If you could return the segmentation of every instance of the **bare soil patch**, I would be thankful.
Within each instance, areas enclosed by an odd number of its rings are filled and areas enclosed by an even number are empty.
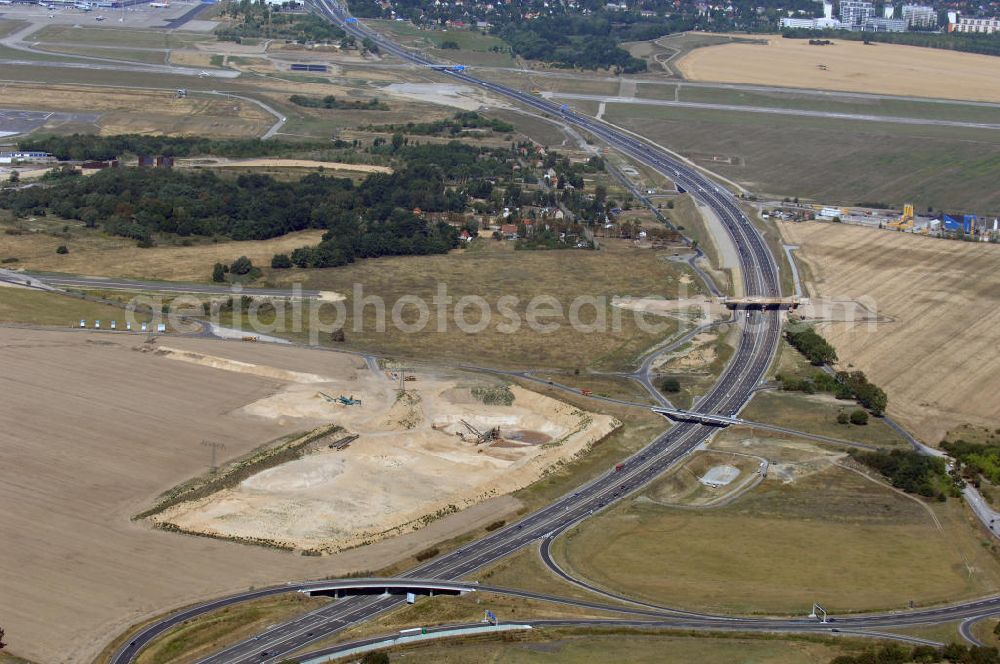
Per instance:
[[[618,425],[612,417],[585,412],[537,393],[513,386],[514,402],[511,406],[488,406],[476,400],[453,379],[421,374],[404,395],[397,395],[397,383],[361,365],[324,376],[161,347],[156,352],[170,358],[232,372],[278,378],[289,382],[280,391],[244,406],[240,412],[263,419],[312,426],[316,423],[335,423],[361,436],[342,449],[322,446],[302,458],[261,472],[235,486],[201,499],[173,506],[153,519],[187,531],[325,552],[340,550],[422,527],[433,519],[529,485],[554,465],[584,452]],[[481,432],[498,426],[501,439],[490,444],[476,442],[468,425]],[[355,406],[336,402],[342,396],[358,401]]]
[[[158,494],[208,470],[211,451],[201,444],[206,440],[226,444],[219,461],[242,456],[261,446],[308,429],[308,417],[262,417],[246,409],[247,404],[261,404],[293,383],[260,373],[228,371],[133,349],[145,340],[138,335],[0,328],[0,364],[4,398],[0,402],[0,459],[6,478],[0,486],[0,501],[5,507],[5,528],[13,535],[0,538],[0,597],[4,598],[4,625],[12,650],[35,661],[76,663],[91,662],[103,645],[133,624],[181,605],[261,585],[380,569],[435,544],[510,515],[521,505],[514,497],[495,498],[437,520],[415,532],[331,556],[313,557],[211,539],[161,532],[131,518],[156,501]],[[285,371],[338,376],[361,370],[359,357],[294,347],[160,336],[170,347],[236,362],[277,367]]]

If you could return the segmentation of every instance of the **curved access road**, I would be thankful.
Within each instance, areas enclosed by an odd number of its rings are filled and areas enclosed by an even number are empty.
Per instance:
[[[314,9],[359,39],[370,38],[384,51],[415,65],[433,67],[449,77],[515,101],[536,114],[551,118],[588,133],[619,151],[665,175],[713,210],[736,245],[747,296],[778,296],[780,291],[777,265],[764,240],[750,222],[731,193],[708,179],[704,174],[656,146],[600,122],[524,92],[475,77],[458,68],[449,68],[404,48],[363,27],[332,0],[313,0]],[[633,456],[525,518],[407,572],[402,578],[456,581],[552,533],[559,532],[648,484],[706,440],[716,428],[684,421],[673,426]],[[280,624],[255,637],[247,639],[201,660],[205,664],[244,664],[248,662],[278,662],[320,640],[402,604],[401,596],[353,596]],[[777,312],[751,312],[736,322],[741,332],[734,356],[714,387],[698,401],[694,408],[703,413],[732,416],[742,409],[763,379],[780,339],[781,323]],[[737,624],[764,625],[762,621],[671,612],[678,620],[705,621],[706,628]],[[134,638],[114,654],[113,664],[131,663],[144,641]],[[773,631],[809,624],[805,619],[767,621]],[[987,610],[1000,611],[996,598],[963,605],[961,611],[977,611],[983,602],[992,602]],[[861,619],[861,626],[881,626],[877,618]],[[893,624],[903,616],[888,621]]]

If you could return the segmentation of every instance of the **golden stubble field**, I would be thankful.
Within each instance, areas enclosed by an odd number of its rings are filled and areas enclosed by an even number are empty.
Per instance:
[[[769,85],[785,87],[849,91],[941,98],[989,101],[1000,101],[1000,79],[997,75],[997,60],[991,56],[891,44],[866,45],[861,42],[833,39],[833,46],[812,46],[805,40],[772,36],[766,45],[737,43],[697,48],[675,63],[687,80]],[[820,63],[828,69],[819,69]]]
[[[3,599],[3,625],[11,650],[36,662],[90,663],[105,644],[135,622],[188,603],[266,584],[378,569],[441,541],[503,517],[519,503],[511,498],[494,499],[435,521],[418,531],[366,547],[320,558],[155,530],[131,517],[152,504],[160,493],[207,470],[211,457],[203,441],[225,443],[224,458],[235,458],[277,438],[312,428],[295,418],[260,418],[239,409],[273,394],[287,383],[273,376],[232,372],[135,350],[145,339],[140,335],[0,328],[0,378],[4,397],[0,402],[0,461],[5,479],[0,485],[0,502],[4,507],[4,536],[0,538],[0,595]],[[170,346],[303,372],[345,373],[361,365],[360,358],[305,349],[170,337]]]
[[[996,351],[1000,340],[1000,245],[960,242],[838,224],[784,223],[779,226],[786,242],[802,246],[796,254],[808,268],[810,295],[848,299],[871,297],[883,322],[871,327],[867,324],[827,323],[818,327],[837,349],[841,367],[861,369],[890,396],[888,413],[929,444],[937,444],[948,430],[965,423],[994,428],[1000,420],[1000,401],[997,397],[1000,356]]]

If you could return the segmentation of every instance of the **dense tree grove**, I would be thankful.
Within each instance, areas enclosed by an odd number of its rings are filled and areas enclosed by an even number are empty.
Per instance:
[[[954,441],[945,441],[941,443],[941,447],[962,464],[964,472],[968,475],[976,476],[981,475],[994,484],[1000,484],[1000,445],[994,444],[981,444],[968,442],[962,439]]]
[[[811,363],[817,366],[837,362],[837,355],[835,349],[820,335],[810,327],[801,327],[797,329],[786,329],[785,336],[789,343],[805,356]]]
[[[778,373],[775,377],[784,391],[797,391],[812,394],[819,392],[829,392],[839,399],[853,399],[854,395],[849,387],[838,381],[836,377],[823,371],[816,371],[811,377],[798,378]]]
[[[178,137],[151,135],[128,134],[105,136],[90,134],[73,134],[68,136],[44,135],[22,139],[18,143],[19,149],[48,152],[60,160],[111,160],[127,155],[159,155],[185,157],[210,155],[232,158],[284,155],[306,151],[350,147],[345,141],[301,143],[294,144],[256,139],[221,139],[201,137]]]
[[[293,256],[295,264],[333,265],[364,257],[392,254],[439,253],[457,245],[457,229],[431,226],[410,211],[417,207],[432,212],[463,208],[463,195],[445,190],[441,170],[424,163],[390,174],[373,174],[357,186],[349,179],[309,175],[296,182],[283,182],[266,175],[241,175],[230,180],[208,171],[181,171],[142,169],[108,169],[88,178],[75,178],[50,186],[5,191],[0,196],[0,205],[19,214],[53,213],[65,218],[78,219],[93,227],[100,225],[110,233],[147,241],[156,233],[229,237],[244,240],[265,239],[308,228],[329,229],[322,244],[308,260]]]
[[[859,403],[870,410],[875,416],[880,416],[884,413],[887,406],[887,396],[883,390],[869,381],[863,372],[859,371],[847,372],[837,372],[837,379],[849,388]]]
[[[322,97],[318,97],[299,95],[291,95],[288,100],[299,106],[311,108],[318,108],[336,110],[389,110],[389,106],[382,102],[377,98],[373,98],[367,101],[346,101],[337,99],[334,95],[329,95]]]
[[[281,11],[263,3],[250,0],[242,0],[227,3],[226,13],[238,20],[234,24],[224,24],[215,30],[219,39],[239,42],[245,38],[261,38],[294,40],[300,43],[325,42],[337,41],[345,37],[346,33],[331,22],[315,14],[298,12],[294,13]]]
[[[944,459],[920,454],[911,450],[873,451],[859,451],[855,450],[850,452],[852,458],[874,469],[887,478],[893,486],[906,492],[944,501],[948,495],[958,495],[954,482],[947,472]]]
[[[499,30],[498,35],[511,45],[511,51],[524,58],[544,61],[568,67],[579,67],[587,69],[613,68],[622,73],[635,73],[647,70],[646,61],[632,56],[624,49],[619,46],[620,41],[628,39],[615,23],[599,17],[573,14],[555,17],[541,17],[528,21],[511,22]],[[647,27],[648,35],[642,38],[649,39],[667,34],[670,30],[665,26],[661,29]]]
[[[511,178],[511,149],[473,147],[456,142],[431,145],[407,145],[402,141],[376,139],[370,151],[386,153],[400,167],[393,174],[371,174],[358,184],[349,179],[312,174],[297,181],[281,181],[262,174],[218,175],[209,170],[116,168],[103,170],[91,177],[64,178],[42,186],[0,192],[0,206],[20,215],[53,215],[82,221],[88,226],[138,240],[141,246],[151,246],[158,234],[194,235],[250,240],[266,239],[309,228],[326,229],[322,242],[316,247],[304,247],[272,258],[272,268],[337,266],[365,257],[441,253],[458,246],[460,229],[443,222],[428,222],[422,215],[428,212],[463,212],[471,196],[490,195],[494,182]],[[242,276],[242,257],[231,266],[217,266],[212,278],[225,280],[226,275]],[[194,150],[193,144],[180,144],[184,150]],[[111,143],[120,150],[123,143]]]
[[[976,646],[968,646],[964,644],[952,643],[941,647],[926,645],[919,645],[911,647],[895,644],[873,646],[856,655],[841,655],[831,660],[829,664],[930,664],[937,663],[960,664],[1000,664],[1000,652],[996,647]]]
[[[474,111],[462,111],[457,113],[451,118],[429,122],[381,125],[367,127],[369,131],[390,132],[395,132],[412,135],[431,135],[448,134],[455,136],[463,134],[468,129],[488,129],[500,133],[512,133],[515,129],[511,123],[498,119],[487,118]]]

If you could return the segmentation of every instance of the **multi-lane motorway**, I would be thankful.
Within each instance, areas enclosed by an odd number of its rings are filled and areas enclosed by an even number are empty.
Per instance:
[[[402,578],[458,580],[532,543],[552,537],[652,481],[702,443],[716,428],[682,421],[626,461],[620,471],[613,468],[516,523],[409,571]],[[653,168],[674,181],[714,211],[737,246],[746,296],[779,296],[778,268],[765,242],[740,208],[733,194],[663,150],[602,123],[525,92],[474,77],[462,69],[443,69],[444,74],[467,84],[483,88],[588,133],[626,155]],[[281,624],[201,660],[202,664],[231,664],[278,661],[353,624],[357,624],[403,603],[399,595],[349,597]],[[763,378],[780,339],[780,321],[778,312],[756,311],[736,320],[741,332],[736,352],[717,384],[693,406],[702,413],[734,415],[743,408]],[[657,608],[663,617],[686,627],[760,629],[816,629],[816,623],[797,619],[752,620],[700,615]],[[316,10],[358,38],[371,38],[381,49],[415,65],[439,68],[439,64],[408,50],[361,26],[331,0],[313,0]],[[113,657],[114,664],[131,662],[139,649],[177,617],[154,624],[125,644]],[[854,628],[899,624],[900,617],[852,619],[849,623]],[[963,611],[1000,611],[995,598],[961,606]],[[204,606],[216,608],[239,599],[227,598]],[[922,621],[937,619],[925,614]]]

